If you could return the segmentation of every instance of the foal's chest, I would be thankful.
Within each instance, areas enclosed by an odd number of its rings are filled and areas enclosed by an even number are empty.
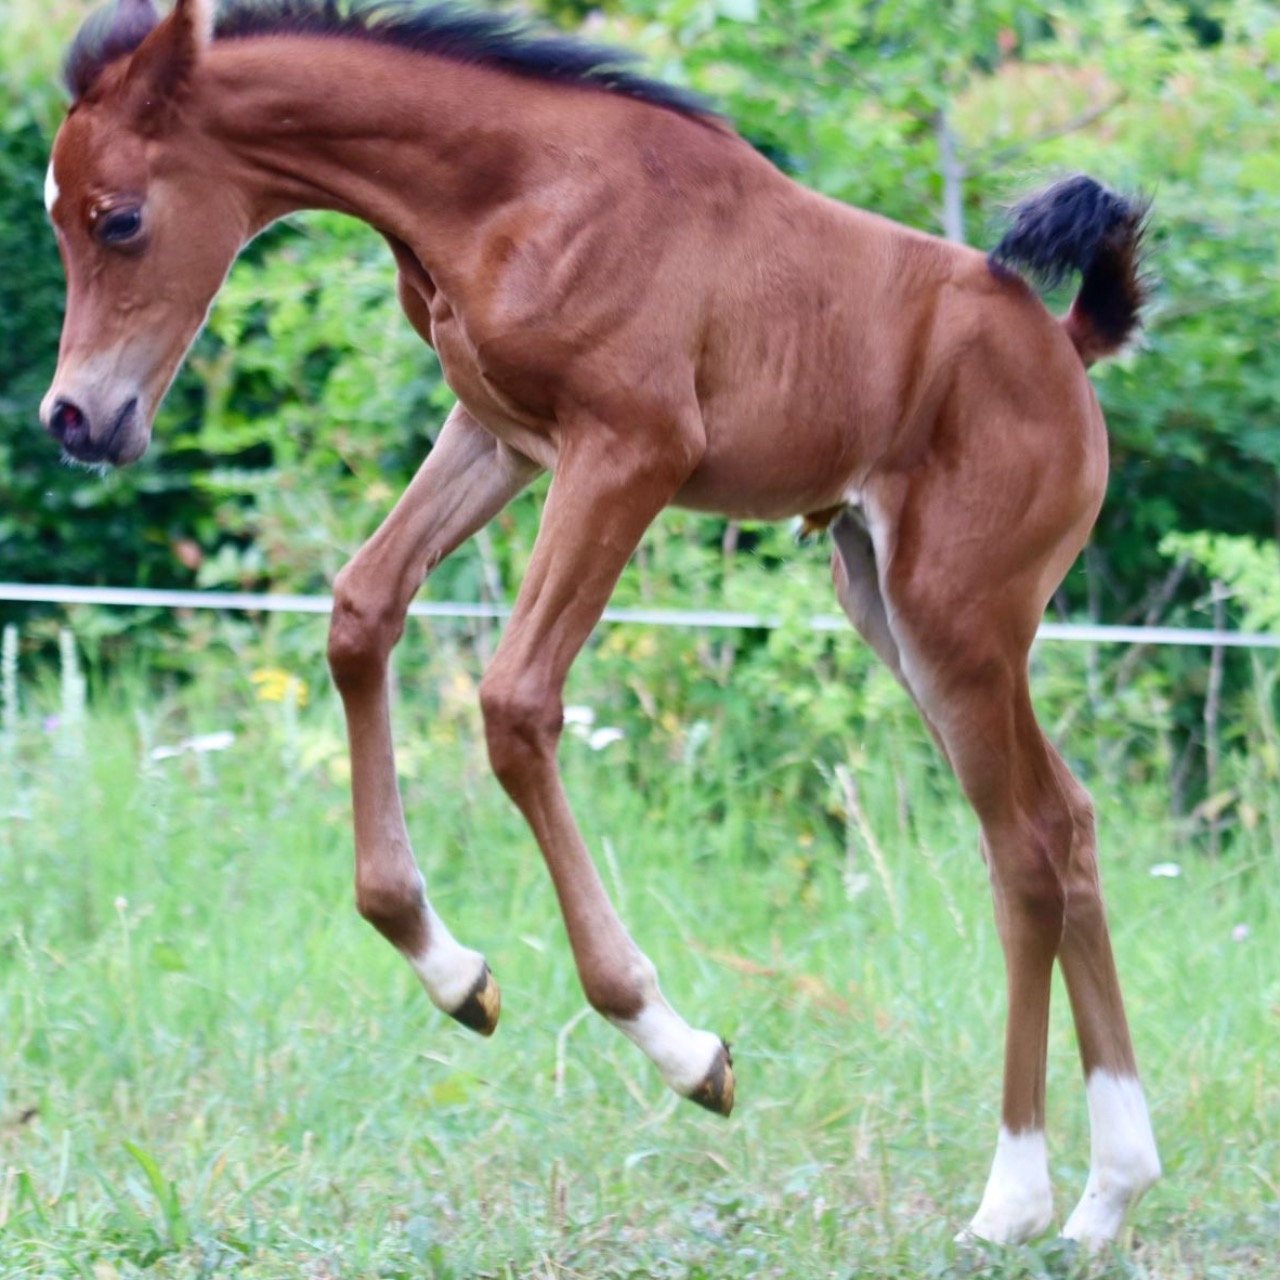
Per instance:
[[[477,342],[460,317],[439,298],[433,307],[430,340],[437,353],[446,382],[473,417],[505,444],[547,469],[554,469],[559,447],[554,417],[555,374],[539,372],[540,362],[520,360],[519,337],[497,341]]]

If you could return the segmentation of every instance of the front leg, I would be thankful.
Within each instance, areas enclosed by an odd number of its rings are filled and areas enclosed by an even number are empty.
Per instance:
[[[430,570],[469,536],[489,521],[536,473],[539,468],[498,442],[459,405],[450,415],[432,451],[389,516],[336,579],[328,651],[330,668],[344,704],[351,756],[356,862],[357,909],[408,959],[435,1005],[465,1025],[487,1036],[496,1026],[500,1004],[499,990],[482,956],[458,944],[430,905],[407,831],[395,768],[388,695],[388,658],[402,633],[409,605]]]
[[[612,906],[575,821],[561,782],[556,755],[563,722],[562,694],[567,671],[598,620],[618,577],[647,526],[683,483],[701,451],[700,418],[660,431],[639,423],[630,439],[597,422],[576,423],[575,449],[561,454],[529,568],[511,619],[480,691],[491,763],[498,778],[527,821],[541,849],[556,892],[584,992],[589,1002],[654,1060],[670,1088],[709,1109],[727,1116],[733,1105],[734,1077],[726,1044],[715,1034],[691,1028],[661,995],[654,966],[633,941]]]

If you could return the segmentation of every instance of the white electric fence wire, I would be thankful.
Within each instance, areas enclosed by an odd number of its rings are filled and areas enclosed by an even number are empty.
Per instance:
[[[0,601],[135,607],[327,614],[332,610],[332,596],[68,586],[64,585],[0,583]],[[1207,628],[1180,628],[1153,626],[1120,626],[1043,622],[1038,631],[1038,640],[1121,644],[1280,649],[1280,634],[1237,632]],[[605,610],[602,620],[607,623],[663,627],[730,629],[775,629],[782,624],[778,618],[749,612],[612,607]],[[417,601],[410,608],[410,616],[434,619],[505,619],[511,614],[510,605]],[[849,630],[849,623],[840,616],[814,615],[805,622],[811,630],[822,632]]]

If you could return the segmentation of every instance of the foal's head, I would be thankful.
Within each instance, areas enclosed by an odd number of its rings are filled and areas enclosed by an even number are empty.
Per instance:
[[[68,58],[67,77],[75,100],[54,144],[44,194],[67,274],[67,304],[56,375],[40,410],[43,423],[69,456],[87,462],[129,463],[143,455],[149,441],[152,417],[238,250],[252,232],[251,214],[190,120],[192,75],[211,37],[213,0],[180,0],[162,21],[149,0],[120,0],[104,18],[85,25]]]

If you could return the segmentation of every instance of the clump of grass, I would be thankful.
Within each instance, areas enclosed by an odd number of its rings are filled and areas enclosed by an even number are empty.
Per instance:
[[[1088,1267],[1057,1245],[965,1254],[950,1238],[975,1207],[997,1127],[1004,977],[971,815],[929,751],[868,736],[854,759],[774,760],[733,717],[701,728],[698,751],[672,757],[672,728],[635,726],[600,750],[566,736],[563,763],[588,838],[669,995],[690,1019],[729,1036],[739,1070],[739,1109],[727,1124],[676,1101],[634,1049],[583,1007],[553,897],[534,844],[487,770],[477,716],[452,705],[453,667],[397,708],[410,825],[438,908],[461,938],[484,949],[505,990],[503,1023],[494,1042],[479,1041],[431,1009],[406,966],[351,910],[349,811],[339,708],[320,688],[306,704],[260,702],[245,679],[160,696],[130,685],[106,688],[87,706],[73,652],[64,651],[60,685],[1,683],[5,733],[27,785],[27,817],[6,825],[0,879],[0,1275],[112,1277],[716,1277],[1000,1277],[1269,1275],[1279,1222],[1275,1171],[1280,1164],[1280,982],[1268,944],[1280,904],[1268,822],[1240,828],[1218,862],[1205,860],[1164,813],[1159,793],[1095,781],[1116,946],[1168,1176],[1140,1209],[1132,1249]],[[1051,1039],[1050,1132],[1061,1219],[1084,1183],[1088,1152],[1084,1102],[1064,998],[1057,998]],[[813,812],[791,774],[817,768],[856,782],[856,813],[835,792],[829,812]],[[226,732],[221,750],[152,757],[154,747]],[[1182,875],[1152,878],[1151,865],[1174,861]]]

